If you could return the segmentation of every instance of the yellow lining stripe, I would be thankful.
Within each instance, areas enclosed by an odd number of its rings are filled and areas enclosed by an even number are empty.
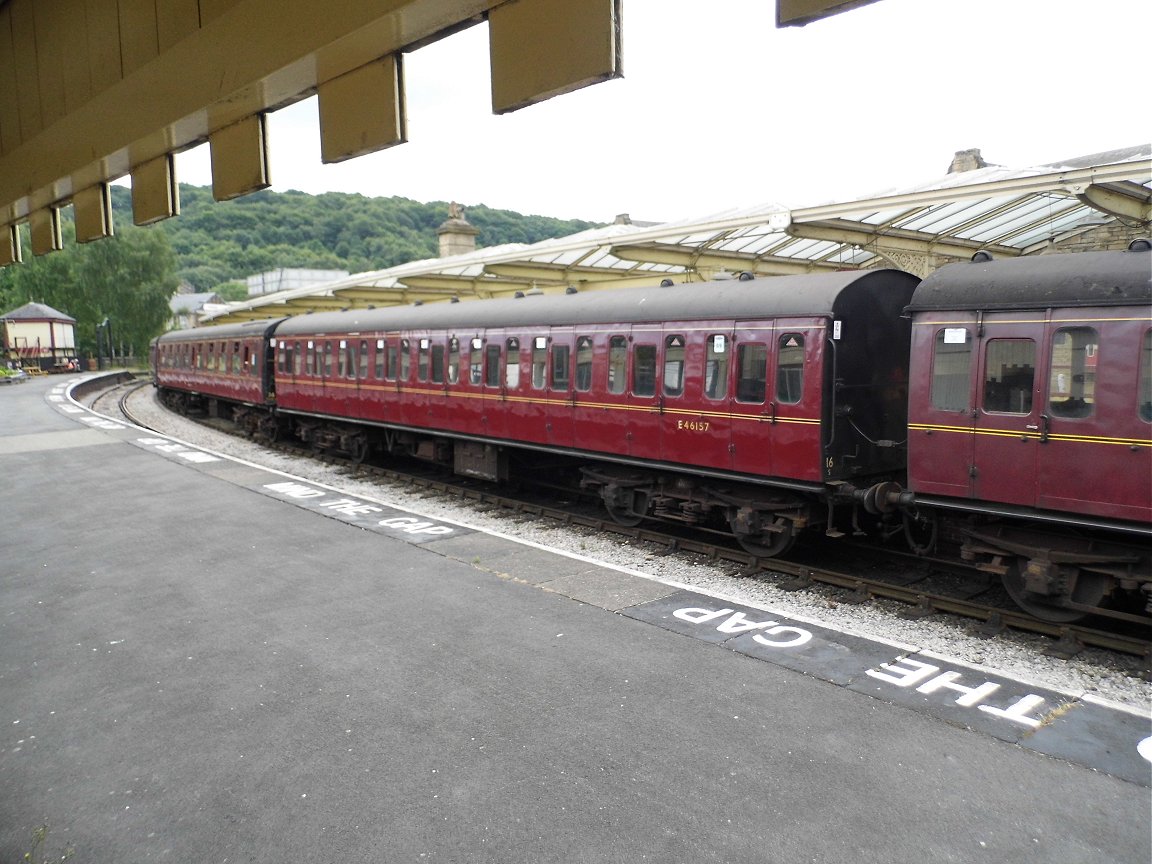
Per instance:
[[[739,421],[743,420],[768,423],[772,422],[772,416],[763,413],[751,414],[664,407],[663,412],[657,405],[635,405],[601,402],[578,401],[574,403],[568,398],[561,399],[535,398],[524,396],[503,396],[498,393],[479,393],[463,391],[455,391],[448,393],[441,389],[407,387],[397,391],[394,386],[359,385],[354,381],[326,381],[312,385],[315,389],[326,388],[341,390],[360,390],[383,393],[402,393],[407,395],[488,401],[561,408],[597,409],[671,415],[679,417],[710,418]],[[784,417],[777,415],[774,422],[818,426],[822,423],[819,418],[801,417]]]
[[[929,424],[909,424],[909,431],[924,431],[967,434],[1001,437],[1032,439],[1040,440],[1040,433],[1035,430],[1019,431],[953,426],[944,426]],[[1119,438],[1103,436],[1079,435],[1064,433],[1049,433],[1046,438],[1048,442],[1088,443],[1130,446],[1152,446],[1152,438],[1143,439],[1135,438]]]
[[[1152,315],[1147,316],[1113,317],[1083,317],[1068,319],[984,319],[978,322],[973,318],[968,318],[961,320],[948,320],[930,321],[918,320],[914,322],[915,326],[973,326],[980,324],[987,326],[1015,324],[1050,324],[1060,326],[1071,324],[1092,323],[1137,322],[1145,322],[1152,323]],[[990,310],[984,314],[996,314],[995,310]]]

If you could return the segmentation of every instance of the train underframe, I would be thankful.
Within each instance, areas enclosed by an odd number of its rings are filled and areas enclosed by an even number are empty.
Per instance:
[[[1146,624],[1152,612],[1152,557],[1139,541],[1128,542],[1109,533],[922,506],[893,477],[861,488],[842,483],[799,490],[569,456],[565,458],[485,441],[449,438],[420,431],[357,424],[281,412],[163,389],[160,396],[167,406],[178,412],[230,419],[249,436],[268,441],[295,438],[317,453],[336,452],[359,463],[373,453],[413,458],[438,464],[458,474],[501,484],[522,477],[571,471],[584,491],[597,494],[613,521],[631,527],[646,519],[730,531],[744,549],[759,558],[786,556],[803,532],[822,529],[824,536],[900,535],[915,554],[954,556],[1000,579],[1010,597],[1031,616],[1056,623],[1070,623],[1096,613]]]
[[[934,502],[929,506],[918,504],[915,496],[893,482],[885,482],[863,490],[853,490],[853,497],[873,514],[897,508],[902,514],[908,546],[919,554],[959,558],[977,569],[999,577],[1012,600],[1034,617],[1055,623],[1072,623],[1094,613],[1145,624],[1152,613],[1152,558],[1146,538],[1100,526],[1079,525],[1055,515],[1050,522],[1017,515],[961,511]]]

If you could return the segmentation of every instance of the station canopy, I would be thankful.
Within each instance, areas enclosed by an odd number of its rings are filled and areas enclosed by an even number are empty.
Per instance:
[[[306,313],[311,311],[445,301],[658,284],[666,278],[678,283],[733,277],[745,271],[757,276],[893,267],[924,276],[943,265],[985,251],[998,258],[1031,255],[1069,248],[1109,225],[1143,237],[1152,233],[1152,145],[1142,145],[1031,168],[1014,169],[984,164],[976,150],[956,154],[969,157],[970,170],[955,170],[939,180],[913,187],[885,191],[864,199],[791,209],[775,203],[660,224],[635,224],[621,217],[615,224],[533,244],[507,244],[444,258],[417,261],[301,289],[263,296],[204,315],[203,323],[223,323]]]

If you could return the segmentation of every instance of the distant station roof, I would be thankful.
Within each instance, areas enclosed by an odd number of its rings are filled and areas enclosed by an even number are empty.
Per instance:
[[[51,307],[41,303],[29,302],[9,312],[0,314],[0,320],[36,322],[46,321],[70,323],[75,324],[76,319]]]
[[[1001,258],[1037,254],[1108,225],[1119,224],[1147,234],[1152,216],[1152,145],[1141,145],[1030,168],[1015,169],[985,164],[977,151],[960,151],[947,176],[918,186],[885,191],[864,199],[792,209],[774,203],[717,213],[701,218],[651,225],[620,222],[566,237],[533,244],[511,244],[354,275],[324,285],[270,295],[229,307],[211,316],[213,323],[296,314],[309,311],[502,296],[516,293],[582,291],[629,285],[701,281],[747,271],[761,276],[893,266],[924,276],[950,261],[966,259],[981,249]]]

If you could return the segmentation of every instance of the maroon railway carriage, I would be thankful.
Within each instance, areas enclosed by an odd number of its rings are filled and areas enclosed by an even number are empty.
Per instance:
[[[1040,256],[1000,261],[982,260],[945,266],[922,282],[909,305],[913,326],[910,378],[908,485],[919,505],[1015,519],[985,520],[966,531],[965,553],[1001,574],[1019,603],[1042,617],[1070,620],[1078,615],[1072,604],[1095,605],[1118,589],[1149,585],[1148,547],[1152,537],[1152,259],[1147,243],[1136,243],[1131,251]],[[1125,536],[1137,546],[1123,549]]]
[[[906,363],[910,323],[900,315],[919,280],[905,272],[881,270],[699,284],[297,316],[278,325],[275,338],[275,388],[278,414],[292,417],[296,434],[318,448],[339,448],[360,458],[371,449],[408,453],[453,464],[457,472],[498,480],[506,477],[511,456],[542,472],[571,457],[617,519],[633,523],[648,514],[695,524],[713,516],[727,521],[747,548],[769,556],[786,550],[798,528],[828,520],[828,489],[903,476],[906,423]]]
[[[274,402],[274,382],[271,372],[271,338],[276,326],[283,318],[168,332],[157,338],[152,345],[154,383],[166,405],[183,413],[202,411],[214,416],[227,416],[254,431],[273,428],[275,424],[267,411],[254,409],[269,406]]]

